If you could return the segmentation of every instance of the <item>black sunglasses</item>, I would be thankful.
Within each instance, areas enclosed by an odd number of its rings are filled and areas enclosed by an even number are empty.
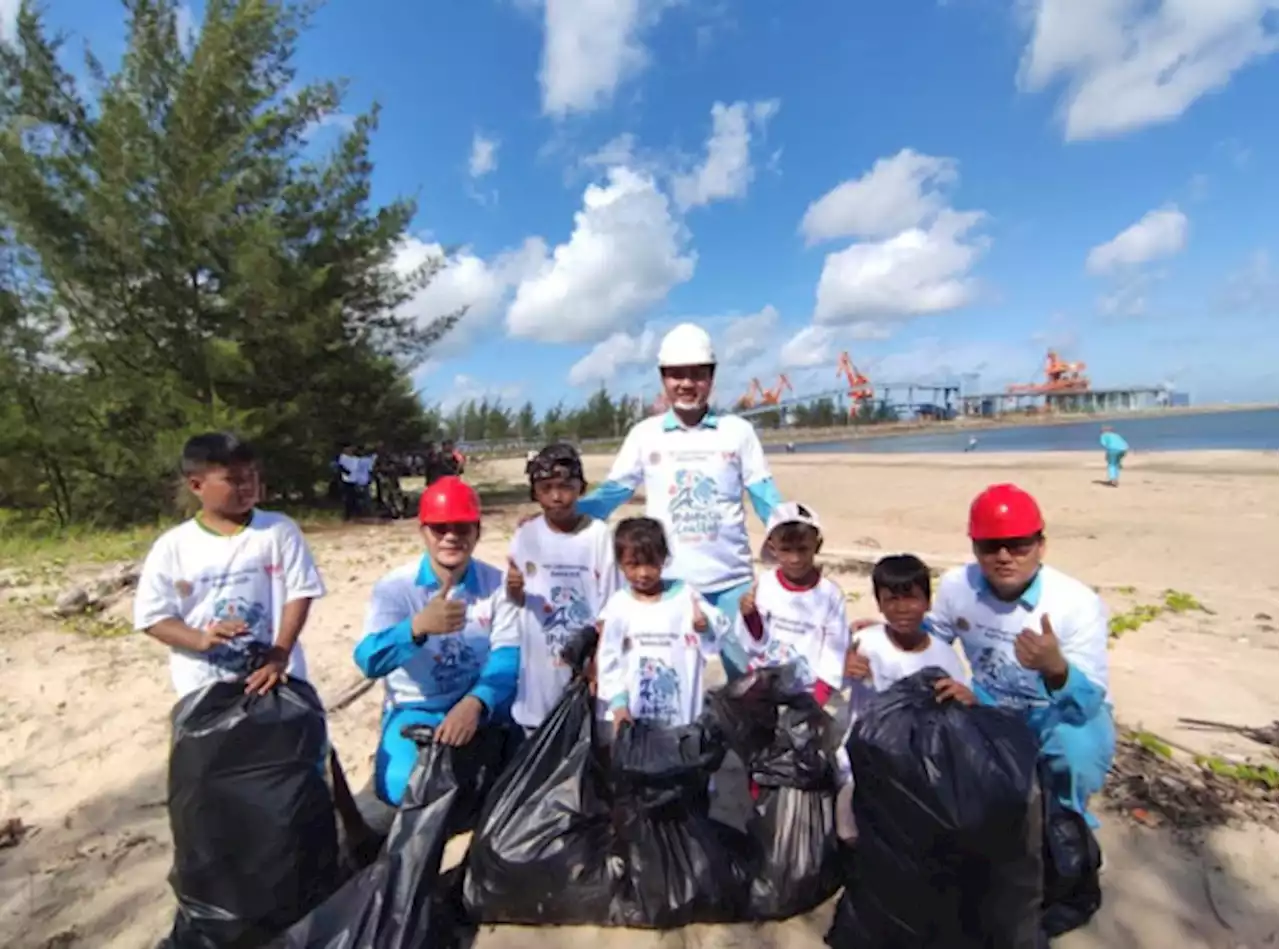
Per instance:
[[[1012,556],[1024,556],[1032,551],[1043,540],[1043,535],[1038,534],[1023,537],[975,540],[972,545],[979,556],[990,556],[998,554],[1002,550],[1008,550]]]

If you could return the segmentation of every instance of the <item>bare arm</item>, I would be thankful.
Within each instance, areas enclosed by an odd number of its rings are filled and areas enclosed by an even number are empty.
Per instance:
[[[311,598],[301,598],[287,602],[282,609],[280,625],[274,645],[286,655],[290,654],[298,639],[308,618],[312,602]]]

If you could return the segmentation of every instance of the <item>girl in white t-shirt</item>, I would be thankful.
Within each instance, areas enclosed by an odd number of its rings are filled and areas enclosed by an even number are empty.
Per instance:
[[[509,598],[524,605],[517,695],[512,710],[513,719],[529,733],[538,727],[558,702],[573,673],[560,657],[565,646],[581,629],[594,627],[605,602],[621,586],[608,525],[576,511],[575,505],[586,484],[578,450],[567,444],[552,444],[535,455],[527,464],[532,499],[541,506],[543,514],[518,526],[509,550],[506,585]]]
[[[692,724],[702,711],[706,660],[717,656],[728,625],[723,615],[692,587],[680,581],[661,578],[670,553],[663,527],[656,519],[642,517],[621,520],[614,535],[615,558],[630,587],[614,593],[600,615],[601,636],[598,650],[599,694],[607,700],[614,725],[637,718],[668,727]]]
[[[873,593],[885,622],[861,629],[854,636],[845,663],[845,676],[853,683],[850,704],[850,733],[860,711],[875,693],[887,690],[896,682],[926,668],[939,668],[947,675],[935,685],[938,702],[954,700],[971,707],[977,701],[969,686],[969,677],[957,653],[949,644],[931,635],[923,624],[931,604],[931,578],[927,564],[911,554],[886,556],[878,561],[872,572]],[[852,782],[843,787],[837,801],[837,831],[842,840],[851,840],[856,836],[851,809]]]

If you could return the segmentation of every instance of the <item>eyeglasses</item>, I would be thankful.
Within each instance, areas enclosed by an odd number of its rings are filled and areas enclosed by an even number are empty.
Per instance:
[[[1006,550],[1013,556],[1018,557],[1025,556],[1034,550],[1041,542],[1042,536],[1038,534],[1024,537],[976,540],[972,543],[978,556],[993,556],[999,554],[1001,550]]]

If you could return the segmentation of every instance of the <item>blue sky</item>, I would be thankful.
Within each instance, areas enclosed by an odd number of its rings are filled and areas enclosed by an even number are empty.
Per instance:
[[[1275,400],[1277,393],[1277,113],[1275,0],[912,0],[808,3],[755,0],[360,0],[329,0],[300,44],[302,77],[348,77],[351,114],[379,101],[384,111],[375,142],[375,197],[414,196],[420,209],[402,256],[405,267],[448,246],[453,263],[405,314],[419,320],[469,303],[464,324],[417,373],[425,400],[449,402],[481,393],[541,405],[582,399],[598,384],[651,397],[657,389],[653,355],[663,328],[691,318],[713,331],[724,365],[718,382],[726,402],[756,376],[769,386],[783,370],[801,392],[831,388],[842,350],[875,381],[933,381],[977,372],[984,390],[1033,378],[1049,345],[1086,364],[1096,386],[1170,382],[1199,400]],[[110,59],[122,42],[119,8],[102,0],[47,0],[48,18]]]

